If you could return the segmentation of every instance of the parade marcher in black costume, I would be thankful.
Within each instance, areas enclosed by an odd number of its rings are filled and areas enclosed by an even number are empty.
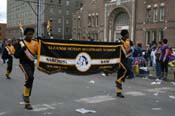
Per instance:
[[[13,62],[13,57],[15,50],[13,44],[12,46],[12,41],[11,40],[7,40],[7,42],[5,46],[4,47],[3,53],[2,54],[2,58],[5,64],[5,61],[7,61],[7,65],[6,74],[5,74],[7,79],[11,79],[10,74],[12,72]]]
[[[117,80],[116,82],[117,92],[116,96],[122,98],[124,98],[124,95],[122,93],[122,82],[124,82],[126,77],[128,74],[128,68],[127,64],[130,51],[131,53],[130,41],[128,40],[129,36],[129,34],[128,30],[123,30],[122,29],[121,34],[122,37],[120,41],[122,44],[121,49],[122,47],[121,58],[121,62],[119,66]]]
[[[34,76],[35,65],[34,62],[36,53],[37,55],[38,47],[38,41],[33,39],[34,29],[32,28],[26,28],[24,32],[24,39],[19,41],[17,45],[15,47],[16,50],[14,56],[17,58],[19,58],[20,63],[19,65],[21,69],[25,76],[25,81],[23,95],[23,99],[25,103],[25,107],[27,110],[31,110],[33,109],[30,102],[30,98],[33,84]]]

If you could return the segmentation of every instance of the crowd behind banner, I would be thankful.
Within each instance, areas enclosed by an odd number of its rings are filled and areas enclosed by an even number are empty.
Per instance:
[[[156,77],[156,81],[167,80],[168,78],[168,68],[174,68],[174,82],[175,80],[175,57],[173,54],[172,47],[171,49],[168,45],[168,40],[166,39],[162,39],[161,41],[155,42],[157,41],[152,41],[152,42],[148,47],[146,50],[142,50],[142,48],[141,44],[137,44],[137,47],[133,46],[134,48],[131,47],[133,53],[131,58],[130,58],[132,61],[132,65],[133,73],[137,75],[138,74],[143,74],[143,76],[148,76],[149,72],[149,68],[147,67],[153,67],[153,69],[155,72]]]

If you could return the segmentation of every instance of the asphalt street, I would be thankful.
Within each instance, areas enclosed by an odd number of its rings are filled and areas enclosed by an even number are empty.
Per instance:
[[[11,75],[11,80],[6,79],[5,76],[6,64],[0,64],[0,116],[64,116],[84,116],[82,115],[90,116],[174,116],[175,112],[175,83],[169,82],[155,83],[153,79],[149,79],[141,77],[137,77],[133,79],[128,80],[123,84],[125,99],[115,97],[115,93],[116,89],[115,84],[116,74],[112,74],[107,77],[104,77],[99,74],[87,76],[83,76],[69,75],[64,73],[60,73],[49,75],[39,71],[36,69],[35,73],[35,77],[32,94],[31,101],[34,108],[32,111],[25,110],[22,101],[22,94],[24,82],[24,76],[18,66],[18,61],[14,60],[13,71]],[[75,110],[79,109],[83,111],[81,108],[91,111],[89,113],[83,112],[86,114],[83,114]]]

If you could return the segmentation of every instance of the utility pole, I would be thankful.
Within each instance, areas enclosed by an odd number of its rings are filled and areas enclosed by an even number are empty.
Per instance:
[[[64,33],[65,26],[64,23],[65,23],[64,19],[65,20],[64,16],[62,16],[62,38],[64,41],[64,35],[65,31]]]
[[[40,36],[41,38],[42,34],[42,4],[43,0],[38,0],[37,9],[37,36]]]
[[[131,2],[132,6],[132,13],[131,17],[132,23],[131,22],[132,27],[131,28],[131,40],[134,41],[135,41],[135,37],[134,33],[135,27],[135,12],[136,0],[132,0]]]

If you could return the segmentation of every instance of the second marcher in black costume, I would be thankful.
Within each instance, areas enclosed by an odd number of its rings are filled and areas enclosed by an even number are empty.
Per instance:
[[[122,39],[121,37],[122,49],[123,49],[121,53],[121,62],[119,66],[117,79],[116,82],[117,92],[116,96],[121,97],[119,98],[124,98],[124,95],[122,93],[122,82],[124,82],[126,77],[128,74],[128,66],[127,64],[129,55],[131,51],[130,46],[130,41],[128,40],[129,36],[129,34],[128,30],[122,30],[121,33]]]
[[[19,65],[21,69],[25,76],[25,81],[23,95],[23,99],[25,103],[25,107],[27,110],[31,110],[33,109],[31,104],[30,102],[30,98],[33,84],[34,76],[35,65],[34,62],[36,53],[37,55],[38,47],[38,43],[37,41],[33,39],[34,29],[32,28],[26,28],[24,32],[24,39],[19,41],[19,42],[15,47],[16,50],[14,56],[17,58],[19,58],[20,63]]]
[[[13,57],[15,50],[13,44],[12,46],[12,41],[11,40],[7,40],[7,42],[5,46],[2,54],[2,59],[4,60],[4,64],[7,59],[7,65],[6,74],[5,74],[7,79],[11,79],[10,74],[12,71],[13,61]]]

